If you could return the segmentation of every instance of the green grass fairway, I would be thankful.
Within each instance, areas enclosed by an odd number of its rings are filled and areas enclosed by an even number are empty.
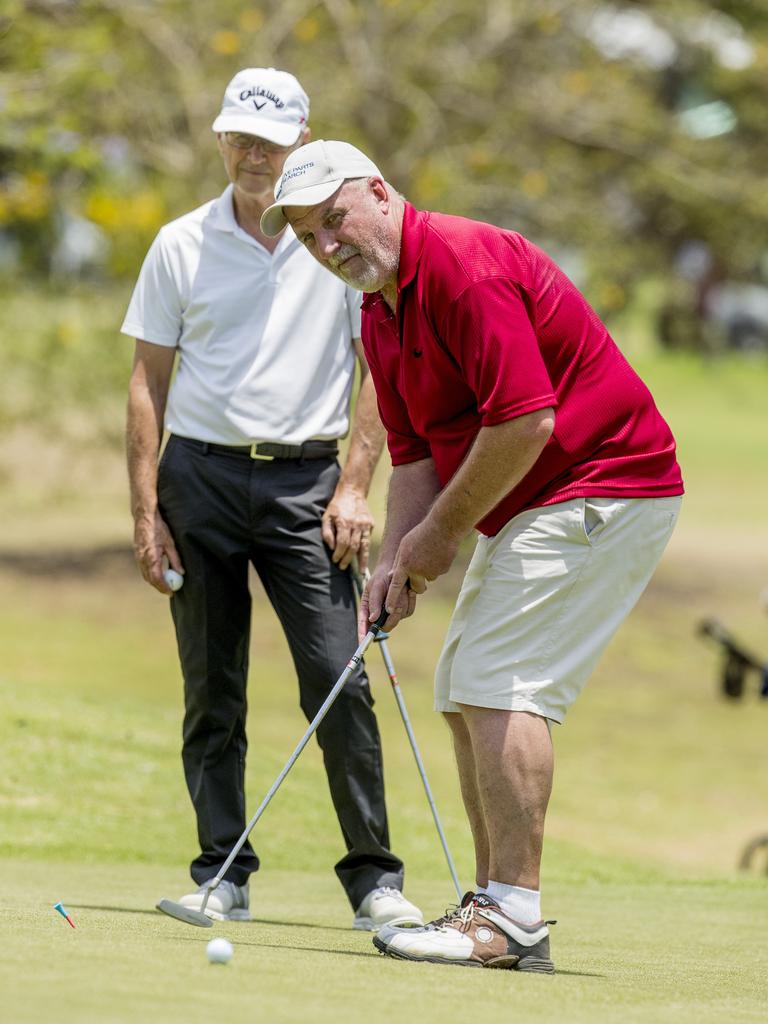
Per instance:
[[[756,598],[768,584],[766,365],[736,361],[706,366],[681,357],[641,367],[677,434],[688,492],[677,533],[648,591],[612,643],[564,728],[555,728],[556,774],[549,814],[542,889],[544,914],[559,919],[552,935],[555,978],[405,963],[378,956],[367,934],[351,931],[351,911],[332,871],[343,850],[316,744],[310,743],[253,833],[263,870],[252,880],[252,923],[193,929],[153,911],[158,898],[177,898],[188,888],[187,863],[196,850],[192,816],[180,764],[181,688],[167,601],[141,583],[132,562],[120,455],[77,475],[63,509],[35,490],[0,494],[4,549],[0,553],[0,915],[6,942],[0,962],[0,1024],[190,1024],[222,1021],[413,1024],[732,1024],[768,1021],[768,874],[739,875],[738,855],[753,836],[768,833],[768,701],[759,700],[754,678],[743,701],[725,702],[718,691],[720,653],[695,634],[702,617],[719,616],[747,647],[768,659],[768,618]],[[469,889],[473,878],[469,841],[445,727],[431,709],[432,673],[460,576],[460,565],[426,594],[415,617],[399,627],[389,644],[460,877]],[[392,846],[406,860],[406,893],[434,917],[455,898],[415,766],[377,651],[367,657],[383,739]],[[305,730],[285,640],[257,587],[249,693],[248,808],[254,810]],[[208,965],[204,945],[215,934],[231,938],[236,954],[228,966]],[[74,932],[52,908],[61,899],[78,923]],[[33,454],[14,448],[20,464],[44,466]],[[90,504],[84,480],[95,480],[96,500]],[[381,483],[373,501],[381,519]]]
[[[1,1020],[12,1022],[191,1022],[236,1015],[265,1021],[412,1020],[432,1024],[451,1018],[507,1021],[510,1013],[571,1024],[765,1021],[768,1002],[768,879],[737,876],[732,867],[745,840],[768,827],[768,791],[764,761],[768,708],[751,698],[740,705],[724,706],[715,693],[716,658],[692,633],[696,617],[721,599],[698,581],[681,601],[681,566],[673,554],[604,660],[567,727],[555,731],[558,765],[544,869],[545,913],[560,920],[552,935],[558,976],[551,978],[394,962],[377,955],[368,936],[350,931],[351,912],[331,869],[342,850],[316,746],[308,747],[253,834],[264,868],[252,885],[253,924],[196,930],[152,911],[158,898],[181,896],[195,839],[178,757],[179,685],[166,606],[130,574],[127,559],[108,561],[98,572],[23,579],[25,602],[13,602],[22,585],[17,571],[0,575],[0,599],[7,610],[0,627],[5,662],[0,678],[0,783],[2,910],[8,941],[0,964]],[[434,916],[453,900],[452,888],[395,705],[375,651],[369,661],[384,740],[393,844],[407,859],[407,893]],[[443,726],[431,710],[429,674],[448,607],[438,587],[427,605],[390,643],[460,875],[471,884],[468,839]],[[249,807],[265,792],[303,731],[282,639],[259,602],[254,641],[262,657],[251,686]],[[226,935],[236,946],[229,966],[209,966],[203,949],[212,934]],[[61,899],[79,926],[74,932],[52,909]]]
[[[368,934],[350,931],[348,914],[334,882],[326,873],[272,871],[253,887],[253,922],[196,929],[151,912],[152,903],[162,894],[176,891],[179,873],[155,866],[106,867],[7,860],[1,865],[6,882],[3,915],[7,940],[0,968],[4,1021],[27,1024],[48,1020],[187,1024],[223,1020],[254,1020],[271,1022],[402,1021],[528,1020],[592,1024],[597,1021],[710,1024],[765,1021],[768,956],[768,892],[758,883],[619,881],[572,885],[564,877],[550,883],[550,904],[557,906],[563,920],[553,931],[559,972],[554,978],[391,961],[376,953]],[[228,937],[236,950],[230,965],[208,965],[204,946],[214,934]],[[416,886],[426,905],[437,910],[447,888],[434,881]],[[63,896],[77,926],[75,932],[51,908],[51,898]]]

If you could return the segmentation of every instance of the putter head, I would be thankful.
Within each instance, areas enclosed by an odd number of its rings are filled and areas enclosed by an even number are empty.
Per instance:
[[[200,927],[208,928],[213,926],[213,920],[205,914],[199,911],[186,907],[179,903],[166,899],[161,899],[156,906],[158,910],[184,923]]]

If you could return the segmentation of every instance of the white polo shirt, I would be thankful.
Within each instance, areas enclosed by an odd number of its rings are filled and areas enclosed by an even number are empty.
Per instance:
[[[178,367],[169,395],[164,426],[171,433],[208,442],[234,444],[268,441],[297,444],[312,438],[335,439],[348,433],[349,409],[356,359],[352,339],[360,337],[360,294],[319,266],[287,227],[273,254],[239,227],[234,218],[231,184],[221,196],[163,227],[148,251],[120,331],[145,342],[179,349]]]

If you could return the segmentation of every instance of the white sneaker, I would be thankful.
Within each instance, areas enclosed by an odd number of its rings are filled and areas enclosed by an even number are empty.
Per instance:
[[[249,909],[249,885],[247,881],[242,887],[228,880],[223,880],[211,894],[205,910],[205,915],[215,920],[247,921],[251,920]],[[178,901],[181,905],[194,910],[200,911],[209,884],[212,879],[202,883],[196,892],[184,896]]]
[[[385,924],[400,927],[422,927],[424,924],[422,912],[405,898],[400,890],[392,887],[379,887],[368,893],[356,911],[353,923],[353,929],[377,932]]]
[[[550,957],[549,926],[553,921],[540,921],[533,924],[521,924],[508,917],[490,896],[469,892],[464,896],[461,906],[447,911],[445,915],[422,928],[399,929],[391,925],[383,926],[372,942],[380,952],[397,959],[453,965],[514,970],[525,972],[554,974],[554,966]]]

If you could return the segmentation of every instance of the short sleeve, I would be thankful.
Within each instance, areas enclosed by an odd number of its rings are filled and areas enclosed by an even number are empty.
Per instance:
[[[461,368],[464,379],[475,395],[483,426],[491,426],[539,409],[558,405],[539,346],[538,340],[519,286],[508,278],[499,277],[486,279],[472,284],[449,304],[440,331],[441,339]]]
[[[402,403],[403,417],[391,416],[392,408],[390,404],[388,421],[384,419],[381,402],[379,404],[380,415],[387,431],[387,444],[393,466],[405,464],[431,457],[431,448],[428,442],[416,434],[407,415],[404,404]]]
[[[398,360],[380,360],[381,350],[375,339],[375,323],[371,317],[365,316],[362,327],[362,340],[368,366],[374,382],[380,419],[387,432],[387,444],[393,466],[410,463],[431,457],[431,448],[427,440],[418,434],[413,425],[405,402],[397,389],[396,380]]]
[[[150,248],[144,261],[121,328],[121,333],[152,343],[169,347],[176,347],[182,331],[182,306],[179,284],[174,275],[172,262],[163,231],[161,231]]]

